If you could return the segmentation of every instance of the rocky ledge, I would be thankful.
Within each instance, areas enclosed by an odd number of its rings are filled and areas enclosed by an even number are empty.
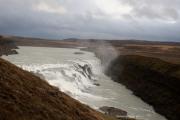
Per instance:
[[[127,112],[123,110],[117,108],[105,106],[101,107],[99,109],[104,112],[104,113],[108,115],[117,117],[120,116],[127,116]]]
[[[135,120],[135,118],[131,118],[127,116],[127,112],[118,108],[112,107],[105,106],[98,108],[103,112],[105,113],[103,114],[116,118],[116,119],[125,120]]]

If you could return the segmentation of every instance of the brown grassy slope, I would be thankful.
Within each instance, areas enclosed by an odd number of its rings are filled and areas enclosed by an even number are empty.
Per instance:
[[[65,94],[61,92],[56,88],[51,86],[46,82],[37,77],[30,73],[25,71],[6,61],[2,59],[0,59],[0,119],[3,120],[58,120],[102,120],[102,118],[99,114],[99,113],[71,98]]]

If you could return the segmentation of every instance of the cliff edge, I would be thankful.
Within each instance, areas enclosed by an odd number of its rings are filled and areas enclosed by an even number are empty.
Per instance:
[[[106,72],[107,75],[111,76],[114,81],[124,84],[126,87],[132,90],[134,94],[138,96],[145,101],[154,107],[155,111],[156,111],[161,114],[168,118],[170,120],[180,120],[180,69],[180,65],[166,62],[157,58],[147,57],[135,55],[120,55],[118,58],[113,61],[112,62]]]

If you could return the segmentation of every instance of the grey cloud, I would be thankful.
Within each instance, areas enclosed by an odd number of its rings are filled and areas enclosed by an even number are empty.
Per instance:
[[[0,0],[0,34],[10,34],[35,37],[60,38],[76,37],[81,38],[92,38],[119,39],[124,38],[131,39],[138,39],[161,40],[171,40],[180,41],[180,35],[179,37],[180,29],[179,16],[180,4],[179,0],[160,0],[118,0],[124,5],[128,5],[132,7],[131,13],[121,15],[122,19],[115,19],[116,15],[109,15],[102,11],[95,3],[96,0],[75,0],[37,0]],[[54,13],[50,13],[45,11],[39,11],[34,7],[41,2],[45,2],[49,5],[56,6],[62,6],[67,12],[63,14]],[[175,19],[175,23],[169,23],[167,22]]]
[[[123,3],[132,6],[133,10],[132,11],[133,15],[131,16],[138,17],[147,17],[149,19],[158,19],[167,20],[171,19],[176,20],[179,18],[180,1],[178,0],[147,0],[123,0]]]

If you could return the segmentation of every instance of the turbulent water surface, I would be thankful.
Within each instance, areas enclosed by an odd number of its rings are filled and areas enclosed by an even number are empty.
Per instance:
[[[102,106],[110,106],[122,109],[127,111],[129,116],[135,117],[139,119],[148,120],[165,120],[165,118],[154,112],[153,108],[147,104],[137,97],[133,95],[131,91],[127,89],[122,85],[114,82],[108,77],[103,73],[101,64],[100,59],[96,58],[94,54],[90,52],[81,51],[78,49],[62,48],[28,47],[19,47],[17,55],[4,56],[2,57],[6,59],[24,69],[32,72],[48,81],[52,85],[56,86],[62,91],[68,94],[74,98],[79,100],[82,102],[87,104],[96,109]]]

